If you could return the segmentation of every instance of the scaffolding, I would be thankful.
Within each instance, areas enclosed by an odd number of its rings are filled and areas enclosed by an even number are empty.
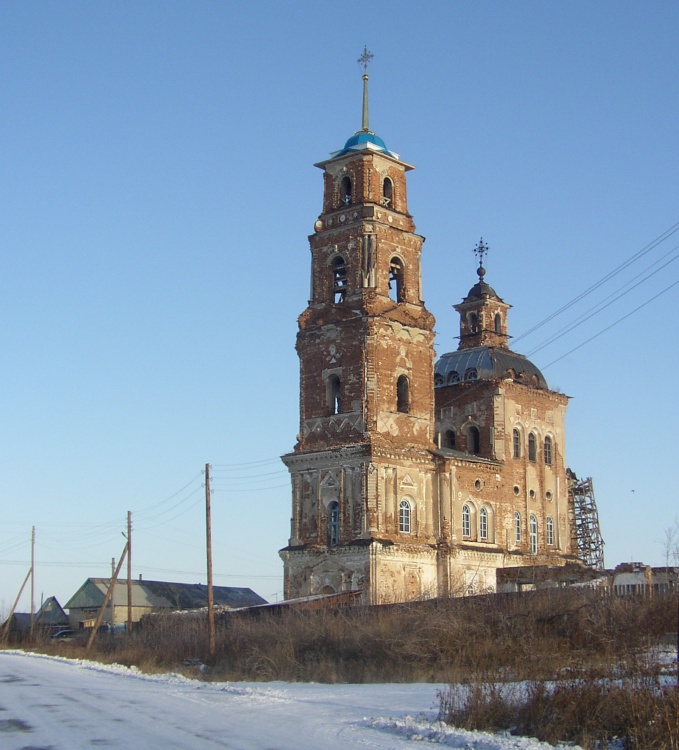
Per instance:
[[[598,514],[591,477],[579,480],[573,471],[567,469],[569,509],[571,514],[572,544],[582,562],[587,566],[597,570],[604,570],[604,542],[600,530]]]

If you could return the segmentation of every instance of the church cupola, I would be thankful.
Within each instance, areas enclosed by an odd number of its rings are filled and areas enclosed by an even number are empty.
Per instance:
[[[489,252],[489,247],[481,238],[473,253],[479,258],[479,266],[477,272],[479,279],[477,283],[472,287],[462,303],[453,307],[460,315],[460,340],[459,349],[466,349],[476,347],[491,347],[508,348],[508,334],[507,311],[511,306],[504,302],[490,285],[485,282],[486,269],[483,264],[484,256]]]

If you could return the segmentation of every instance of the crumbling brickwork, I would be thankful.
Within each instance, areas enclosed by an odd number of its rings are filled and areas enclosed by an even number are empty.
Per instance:
[[[300,422],[297,444],[283,459],[292,477],[292,513],[289,543],[283,550],[286,598],[360,590],[366,602],[377,603],[495,590],[497,568],[520,565],[562,564],[571,557],[564,453],[566,396],[550,391],[541,373],[526,359],[508,350],[508,306],[485,281],[481,262],[478,282],[456,308],[460,316],[461,348],[434,361],[434,319],[422,302],[421,255],[423,242],[407,209],[406,172],[412,168],[373,140],[371,148],[345,150],[317,166],[324,170],[323,210],[311,236],[311,286],[309,304],[300,316],[296,348],[300,359]]]

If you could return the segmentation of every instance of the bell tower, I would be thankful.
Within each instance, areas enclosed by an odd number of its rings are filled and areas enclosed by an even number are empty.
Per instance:
[[[309,239],[311,254],[311,284],[309,304],[300,316],[296,347],[300,362],[300,422],[298,440],[293,452],[283,457],[292,480],[292,513],[289,545],[280,552],[285,564],[285,598],[360,590],[366,602],[421,598],[425,589],[436,585],[434,545],[438,523],[434,509],[434,376],[433,319],[422,299],[420,259],[423,242],[408,211],[406,175],[413,167],[400,159],[369,127],[367,66],[372,56],[365,48],[359,62],[363,68],[362,126],[341,148],[316,166],[324,172],[323,208]],[[419,555],[424,553],[430,572],[424,572]]]

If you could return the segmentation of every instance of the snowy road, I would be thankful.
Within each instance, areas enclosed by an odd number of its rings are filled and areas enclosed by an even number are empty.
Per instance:
[[[40,656],[17,651],[0,651],[0,750],[81,750],[95,748],[124,748],[128,750],[215,750],[222,747],[237,750],[309,750],[411,748],[432,742],[447,747],[493,750],[549,748],[535,740],[455,730],[436,723],[436,685],[333,685],[273,683],[206,683],[172,675],[149,676],[124,667]]]

